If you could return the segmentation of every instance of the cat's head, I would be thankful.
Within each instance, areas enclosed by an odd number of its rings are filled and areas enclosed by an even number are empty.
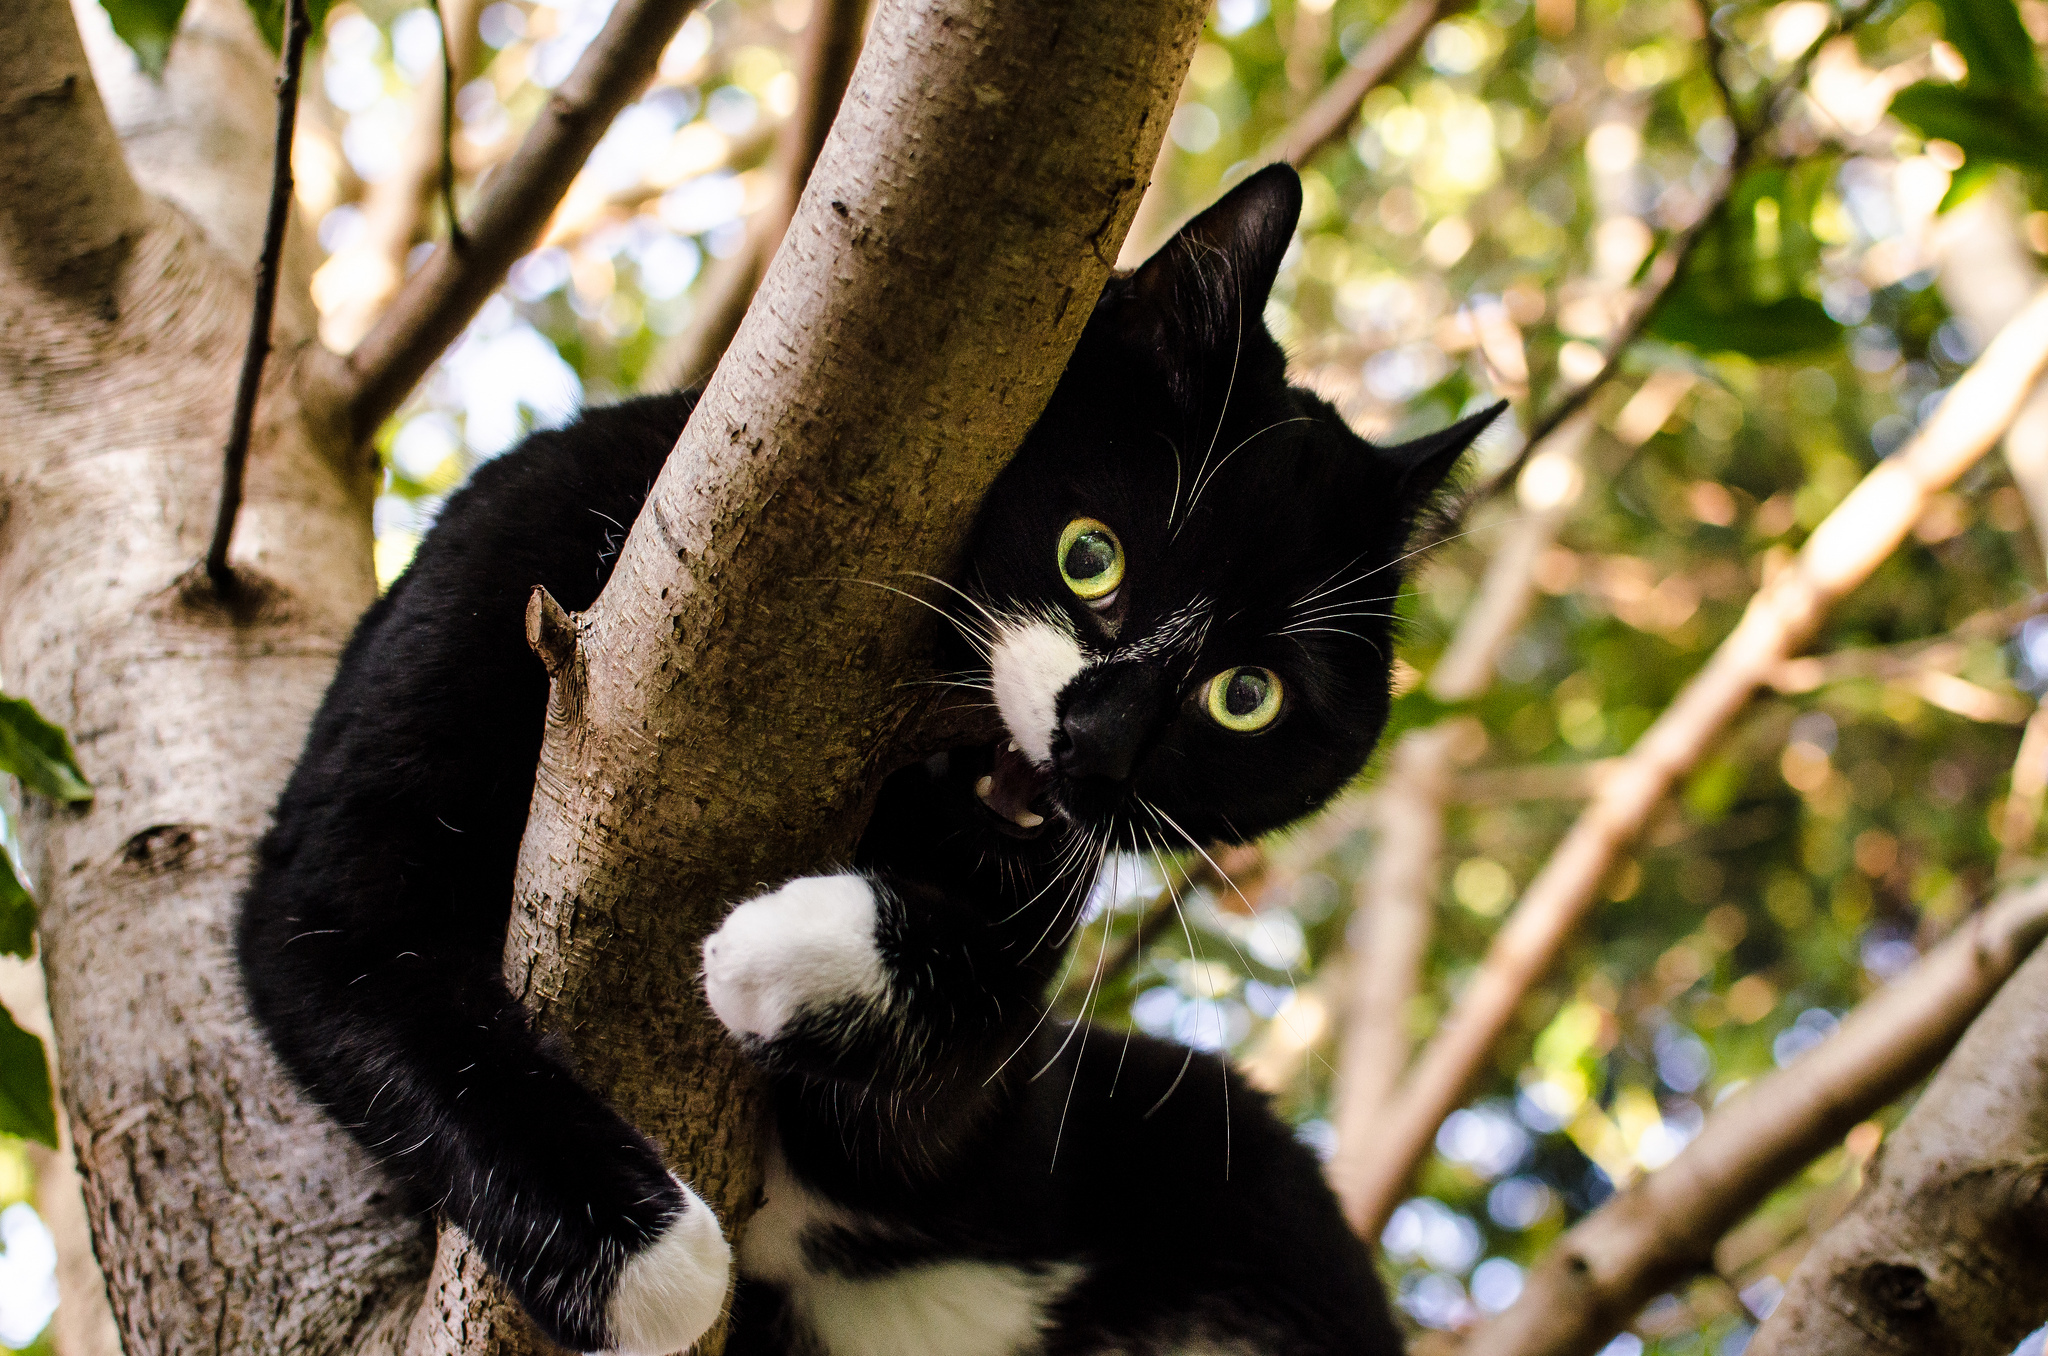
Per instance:
[[[1284,356],[1263,322],[1265,304],[1300,211],[1301,189],[1293,170],[1278,165],[1255,174],[1192,222],[1136,272],[1111,280],[1046,411],[986,499],[970,550],[962,621],[977,637],[974,671],[987,682],[1011,737],[978,785],[994,826],[1025,835],[1053,816],[1120,846],[1246,839],[1316,810],[1363,767],[1388,716],[1394,606],[1413,527],[1463,452],[1499,408],[1414,442],[1385,448],[1355,435],[1328,404],[1286,381]]]

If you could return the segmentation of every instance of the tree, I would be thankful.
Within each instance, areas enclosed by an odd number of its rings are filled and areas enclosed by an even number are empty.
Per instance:
[[[862,6],[841,0],[442,3],[317,6],[278,307],[225,594],[202,571],[265,210],[280,4],[23,0],[0,17],[0,429],[0,682],[72,730],[92,803],[20,803],[67,1112],[108,1291],[131,1350],[524,1350],[527,1340],[455,1235],[433,1250],[339,1133],[289,1093],[237,1009],[224,933],[243,863],[349,626],[462,472],[533,420],[727,356],[599,607],[572,619],[537,598],[529,622],[556,685],[507,972],[605,1090],[737,1221],[750,1194],[746,1078],[695,1010],[683,958],[724,901],[846,846],[871,782],[962,718],[893,686],[925,643],[909,604],[841,581],[942,571],[980,489],[1041,401],[1134,214],[1132,254],[1264,155],[1294,160],[1308,188],[1302,239],[1270,311],[1304,379],[1372,432],[1405,432],[1506,393],[1521,428],[1483,452],[1472,505],[1405,600],[1407,677],[1379,781],[1292,839],[1115,873],[1062,1003],[1235,1050],[1312,1138],[1336,1142],[1331,1174],[1415,1321],[1491,1352],[1738,1346],[1865,1172],[1885,1183],[1850,1217],[1904,1210],[1931,1249],[1954,1231],[1902,1184],[1928,1121],[1991,1105],[2023,1160],[2041,1101],[1966,1046],[1877,1161],[1899,1099],[1951,1046],[2040,935],[2038,890],[1977,902],[2033,873],[2048,754],[2033,515],[2048,507],[2037,255],[2048,250],[2038,139],[2047,16],[2034,4],[1694,6],[1677,0],[1221,0],[1201,37],[1189,3],[881,6],[829,141]],[[1985,1021],[2028,1032],[2015,984]],[[2001,1340],[2046,1317],[2013,1304],[1992,1323]],[[1798,1281],[1773,1326],[1818,1312]]]

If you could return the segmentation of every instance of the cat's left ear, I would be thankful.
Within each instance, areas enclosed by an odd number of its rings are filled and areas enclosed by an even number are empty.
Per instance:
[[[1295,170],[1283,162],[1257,171],[1188,223],[1133,274],[1114,283],[1116,319],[1123,332],[1173,360],[1175,366],[1198,364],[1212,354],[1228,360],[1252,337],[1265,338],[1263,311],[1301,211],[1302,188]]]
[[[1393,497],[1403,515],[1413,514],[1430,500],[1474,441],[1509,407],[1504,400],[1445,428],[1402,444],[1372,449],[1378,472],[1394,483]]]

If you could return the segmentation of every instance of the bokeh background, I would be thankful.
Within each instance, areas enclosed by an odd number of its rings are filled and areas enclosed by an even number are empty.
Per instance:
[[[1733,625],[1746,601],[1871,467],[1906,443],[1990,337],[1999,297],[2048,255],[2048,141],[1964,98],[2038,87],[2048,5],[1885,0],[1831,38],[1841,13],[1821,0],[1700,7],[1687,0],[1488,0],[1448,14],[1304,171],[1307,209],[1267,316],[1297,375],[1375,439],[1422,432],[1505,395],[1516,414],[1480,446],[1474,484],[1508,466],[1533,418],[1622,355],[1576,419],[1426,558],[1403,598],[1403,686],[1386,746],[1425,726],[1452,733],[1425,978],[1405,1018],[1418,1039],[1435,1028],[1498,925],[1598,783]],[[1572,1220],[1685,1147],[1715,1103],[1808,1049],[1989,895],[2034,868],[2039,800],[2011,802],[2015,757],[2048,675],[2048,624],[2025,615],[2045,575],[2028,492],[1995,455],[1934,501],[1906,545],[1829,617],[1809,663],[1782,666],[1618,866],[1559,968],[1526,1000],[1477,1097],[1442,1126],[1434,1155],[1381,1237],[1388,1280],[1415,1329],[1458,1330],[1513,1301],[1527,1268]],[[449,491],[532,429],[669,379],[718,265],[748,249],[750,217],[775,201],[774,134],[798,105],[798,48],[815,0],[716,0],[688,18],[647,92],[618,118],[532,252],[376,441],[385,472],[374,515],[379,579],[397,576]],[[1369,777],[1320,824],[1222,860],[1227,886],[1199,860],[1114,862],[1062,995],[1067,1009],[1238,1056],[1320,1152],[1338,1144],[1333,1086],[1355,910],[1382,842]],[[314,281],[324,340],[345,349],[446,223],[438,201],[392,228],[394,183],[417,171],[419,108],[438,95],[443,20],[428,6],[361,0],[332,6],[314,43],[295,157],[298,205],[324,259]],[[1389,0],[1219,0],[1197,53],[1128,260],[1253,167],[1397,10]],[[1660,1299],[1605,1354],[1740,1352],[1809,1239],[1846,1204],[1897,1109],[1817,1161],[1723,1247],[1721,1271]],[[606,0],[444,0],[458,77],[449,150],[458,205],[490,174],[605,20]],[[1530,602],[1479,690],[1448,700],[1425,681],[1487,584],[1494,554],[1538,517],[1550,524],[1524,572]],[[55,1302],[26,1151],[0,1143],[0,1345],[29,1345]],[[1645,332],[1619,347],[1653,258],[1720,203]]]

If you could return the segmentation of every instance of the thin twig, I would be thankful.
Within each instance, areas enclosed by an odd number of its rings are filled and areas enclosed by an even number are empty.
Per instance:
[[[1714,27],[1711,0],[1697,0],[1705,32],[1706,64],[1737,137],[1716,192],[1690,224],[1671,237],[1653,258],[1639,286],[1637,300],[1629,316],[1607,345],[1601,368],[1588,380],[1573,387],[1532,422],[1528,436],[1513,460],[1480,486],[1467,500],[1467,507],[1490,499],[1511,485],[1545,437],[1580,410],[1617,373],[1631,347],[1646,331],[1685,274],[1689,262],[1707,233],[1721,220],[1744,174],[1752,167],[1761,141],[1771,128],[1773,111],[1781,98],[1803,84],[1822,45],[1851,28],[1871,10],[1868,3],[1842,12],[1805,50],[1782,79],[1774,83],[1761,102],[1756,120],[1745,119],[1720,67],[1725,50]]]
[[[291,157],[304,49],[310,28],[304,0],[287,0],[286,28],[276,89],[278,104],[271,189],[263,241],[256,270],[250,329],[237,387],[230,428],[224,451],[223,483],[213,535],[204,568],[217,594],[225,598],[233,591],[234,579],[228,563],[228,550],[242,499],[247,459],[261,378],[269,350],[284,238],[289,219],[293,182]]]
[[[447,219],[450,245],[458,253],[468,245],[460,223],[455,198],[455,176],[452,152],[455,88],[455,68],[451,45],[451,35],[440,0],[429,0],[441,32],[442,84],[440,139],[440,183],[444,209]]]
[[[1259,160],[1282,160],[1299,168],[1326,146],[1344,137],[1366,95],[1392,77],[1414,54],[1437,22],[1470,6],[1471,0],[1409,0],[1379,28],[1355,60],[1330,84],[1318,98],[1267,145]]]
[[[517,150],[490,180],[470,216],[463,251],[440,246],[407,281],[359,345],[326,374],[352,439],[361,441],[393,412],[425,371],[475,314],[512,265],[531,246],[615,115],[651,80],[663,49],[698,0],[621,0],[566,80],[551,96]]]

